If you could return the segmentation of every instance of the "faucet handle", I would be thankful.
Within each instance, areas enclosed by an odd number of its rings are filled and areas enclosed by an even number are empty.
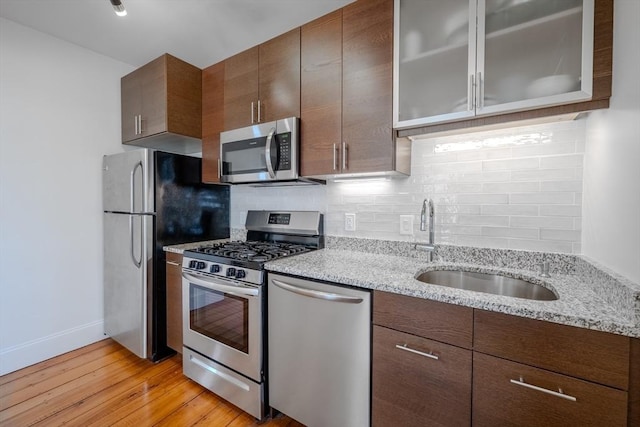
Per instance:
[[[544,261],[541,263],[537,265],[540,267],[540,274],[539,272],[540,277],[548,278],[551,277],[549,273],[550,269],[550,265],[549,261]]]

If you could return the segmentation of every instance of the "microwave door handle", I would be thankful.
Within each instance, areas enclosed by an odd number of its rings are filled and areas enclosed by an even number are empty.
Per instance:
[[[275,179],[276,176],[273,165],[271,161],[271,145],[276,129],[274,126],[270,131],[267,137],[265,147],[265,160],[268,172],[271,179]]]

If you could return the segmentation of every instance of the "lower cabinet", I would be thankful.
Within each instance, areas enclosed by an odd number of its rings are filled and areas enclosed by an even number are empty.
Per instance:
[[[413,335],[374,325],[373,330],[373,385],[373,426],[470,426],[471,409],[472,351]]]
[[[182,336],[182,279],[181,274],[182,254],[166,252],[166,286],[167,336],[167,345],[172,349],[182,354],[183,341]]]
[[[409,297],[375,290],[373,308],[372,403],[372,426],[473,426],[485,427],[520,426],[529,427],[575,426],[640,427],[640,340],[613,334]]]
[[[627,392],[560,374],[491,356],[474,352],[473,359],[473,426],[543,426],[547,427],[556,426],[627,426]]]

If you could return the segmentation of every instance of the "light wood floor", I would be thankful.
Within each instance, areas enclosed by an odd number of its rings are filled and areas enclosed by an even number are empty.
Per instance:
[[[182,374],[181,360],[179,355],[155,364],[137,357],[109,338],[94,344],[0,377],[0,426],[57,426],[61,425],[80,426],[174,426],[178,427],[199,426],[258,426],[255,419],[192,381]],[[285,416],[279,416],[261,426],[303,427],[301,424]]]

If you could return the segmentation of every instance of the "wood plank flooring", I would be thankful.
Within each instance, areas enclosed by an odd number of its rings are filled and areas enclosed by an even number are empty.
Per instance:
[[[106,339],[93,344],[9,374],[0,377],[0,426],[57,426],[61,425],[78,426],[170,426],[174,427],[205,426],[216,426],[242,427],[260,425],[254,418],[182,375],[181,357],[177,355],[155,364],[137,357],[111,339]],[[267,421],[260,426],[305,427],[289,417],[281,415]]]

